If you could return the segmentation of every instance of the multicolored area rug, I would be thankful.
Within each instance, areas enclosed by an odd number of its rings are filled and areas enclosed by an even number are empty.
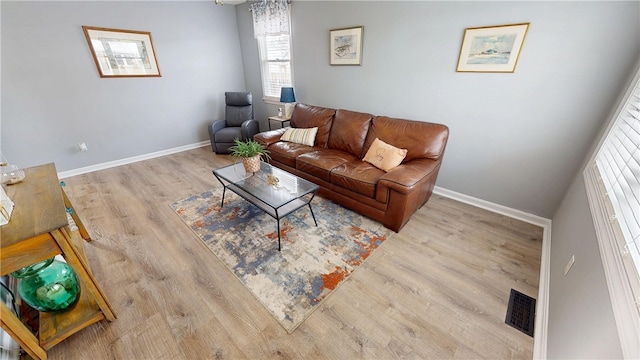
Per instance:
[[[390,236],[391,232],[380,224],[317,196],[311,204],[319,226],[315,226],[308,207],[304,207],[280,220],[282,243],[282,252],[277,251],[277,235],[276,220],[261,210],[230,191],[226,191],[224,207],[220,207],[222,189],[215,189],[176,202],[170,205],[184,221],[206,244],[213,252],[257,298],[290,334]]]

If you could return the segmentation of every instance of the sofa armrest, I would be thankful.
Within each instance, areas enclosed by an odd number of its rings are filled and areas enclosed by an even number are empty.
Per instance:
[[[377,200],[387,204],[383,224],[387,227],[397,232],[408,222],[412,214],[423,205],[427,202],[431,195],[441,166],[441,159],[435,160],[423,158],[419,158],[407,162],[401,165],[382,176],[378,183],[376,197]]]
[[[378,198],[382,192],[386,193],[388,188],[403,194],[409,194],[422,183],[429,180],[432,176],[438,174],[439,167],[441,162],[436,160],[422,158],[412,160],[406,163],[404,163],[393,169],[381,177],[378,182]]]
[[[260,143],[266,147],[270,145],[279,141],[282,135],[288,128],[284,128],[263,132],[259,133],[254,136],[254,140]]]

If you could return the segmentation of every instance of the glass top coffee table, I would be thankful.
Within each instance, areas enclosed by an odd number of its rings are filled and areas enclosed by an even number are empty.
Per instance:
[[[238,163],[213,170],[213,174],[223,186],[222,202],[221,208],[224,204],[224,198],[227,189],[235,193],[259,208],[277,220],[278,244],[278,250],[281,251],[280,219],[303,207],[308,206],[316,226],[318,225],[311,207],[311,203],[320,186],[264,162],[262,162],[260,171],[253,173],[247,173],[242,163]]]

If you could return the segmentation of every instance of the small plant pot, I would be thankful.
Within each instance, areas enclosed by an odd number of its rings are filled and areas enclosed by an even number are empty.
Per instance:
[[[261,156],[257,155],[252,157],[247,158],[243,158],[242,161],[245,169],[247,173],[254,173],[260,171],[260,162]]]

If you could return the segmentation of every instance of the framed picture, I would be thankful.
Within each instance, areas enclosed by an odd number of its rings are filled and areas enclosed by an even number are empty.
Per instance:
[[[101,78],[120,77],[159,77],[161,76],[157,61],[152,39],[150,32],[82,26],[87,42]]]
[[[362,56],[363,26],[356,27],[330,30],[330,65],[361,65],[362,61]]]
[[[529,23],[471,28],[467,28],[465,31],[457,68],[457,72],[514,72],[529,25]]]

